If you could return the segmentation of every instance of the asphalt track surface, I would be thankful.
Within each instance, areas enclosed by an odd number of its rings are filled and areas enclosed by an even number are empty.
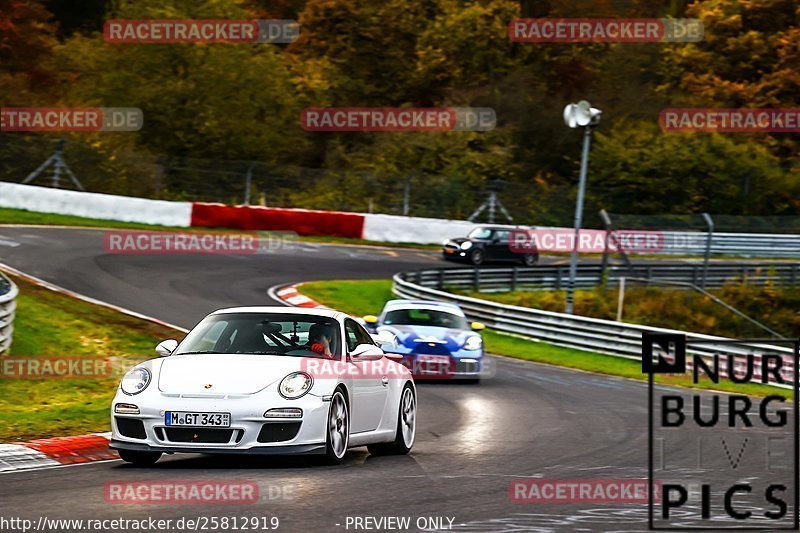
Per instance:
[[[114,518],[279,517],[278,531],[355,531],[347,517],[410,517],[413,532],[418,518],[441,517],[453,518],[453,531],[646,531],[647,506],[634,504],[562,503],[512,503],[508,485],[514,478],[567,479],[647,478],[647,384],[496,357],[496,375],[477,386],[448,383],[420,383],[417,437],[411,455],[400,457],[372,457],[362,448],[351,450],[342,466],[317,466],[301,458],[251,458],[190,455],[166,456],[153,468],[137,469],[116,461],[0,475],[0,517],[94,519]],[[316,279],[385,278],[398,271],[439,264],[438,254],[426,251],[309,244],[252,256],[107,255],[103,249],[102,232],[91,230],[0,227],[0,260],[20,270],[83,294],[188,328],[213,309],[235,305],[270,304],[266,289],[277,284]],[[264,499],[252,505],[109,505],[103,495],[108,482],[207,480],[258,482]],[[710,464],[724,457],[717,435],[685,429],[669,434],[668,460],[696,456],[697,437],[707,438],[706,458],[699,475],[693,458],[676,471],[712,484],[712,495],[727,487],[732,474]],[[725,444],[742,458],[737,475],[757,481],[764,481],[763,448],[753,443],[745,449],[733,431]],[[269,496],[269,487],[282,487],[285,497]],[[767,508],[758,497],[752,501],[754,508]],[[772,477],[787,473],[773,466]],[[721,502],[716,499],[714,513],[721,514]],[[794,494],[791,487],[785,496],[790,503]],[[670,392],[669,388],[657,387],[657,393]]]

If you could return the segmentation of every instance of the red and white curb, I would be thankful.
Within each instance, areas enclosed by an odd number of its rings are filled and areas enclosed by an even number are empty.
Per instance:
[[[273,288],[269,290],[270,296],[290,306],[308,308],[326,308],[325,306],[309,298],[298,291],[298,287],[303,284],[297,284],[279,288]]]
[[[117,452],[108,448],[111,433],[102,433],[78,436],[41,439],[23,443],[5,444],[0,444],[0,473],[6,472],[76,464],[107,460],[119,459]]]

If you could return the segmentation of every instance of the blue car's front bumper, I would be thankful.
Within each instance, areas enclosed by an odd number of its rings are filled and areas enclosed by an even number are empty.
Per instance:
[[[416,353],[402,353],[402,364],[410,369],[415,379],[457,379],[462,378],[473,379],[481,377],[483,369],[483,354],[481,350],[467,352],[467,355]]]

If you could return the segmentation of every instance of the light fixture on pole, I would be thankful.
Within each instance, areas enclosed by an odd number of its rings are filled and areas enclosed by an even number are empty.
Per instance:
[[[602,111],[593,107],[584,99],[575,104],[568,104],[565,108],[563,114],[566,125],[571,128],[585,127],[578,194],[576,204],[574,223],[574,239],[570,262],[569,278],[566,303],[566,313],[573,314],[573,306],[578,254],[579,235],[582,223],[583,208],[588,160],[591,137],[591,129],[599,123]]]

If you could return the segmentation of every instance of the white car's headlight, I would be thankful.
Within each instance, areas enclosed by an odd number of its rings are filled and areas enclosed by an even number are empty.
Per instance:
[[[313,384],[313,378],[309,375],[303,372],[296,372],[286,376],[280,383],[278,390],[281,395],[282,396],[287,399],[296,399],[301,397],[307,393],[311,388]]]
[[[139,367],[131,370],[123,377],[120,385],[123,392],[129,395],[134,395],[143,391],[149,384],[151,380],[151,374],[148,369]]]
[[[482,346],[482,338],[479,336],[471,336],[467,338],[467,339],[464,345],[464,349],[469,350],[479,350]]]
[[[460,248],[463,250],[467,250],[472,247],[472,244],[474,244],[470,241],[466,241],[462,243],[461,242]]]

